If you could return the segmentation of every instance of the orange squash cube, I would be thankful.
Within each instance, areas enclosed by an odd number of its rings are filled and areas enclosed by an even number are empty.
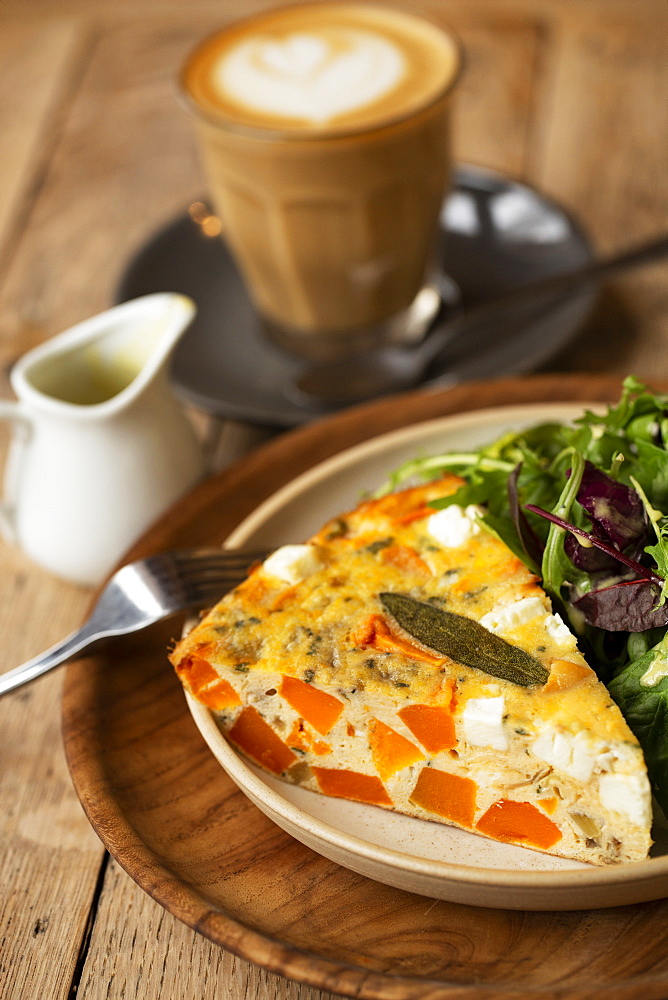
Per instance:
[[[373,760],[381,780],[385,781],[396,772],[418,761],[426,759],[424,753],[406,738],[376,718],[370,725],[369,739]]]
[[[384,786],[378,777],[343,769],[329,769],[317,767],[312,768],[321,791],[326,795],[351,799],[372,804],[391,806],[392,802]]]
[[[411,796],[411,801],[426,810],[466,827],[472,827],[475,815],[477,787],[475,782],[468,778],[442,771],[432,767],[423,767]]]
[[[284,743],[253,706],[248,706],[242,710],[229,733],[230,738],[246,753],[260,765],[277,774],[281,774],[294,763],[297,757]]]
[[[540,848],[547,850],[561,839],[562,834],[558,827],[546,816],[530,803],[501,799],[493,804],[483,815],[476,825],[476,829],[500,841],[516,843],[526,846]]]
[[[280,684],[279,693],[303,719],[310,723],[321,735],[325,736],[335,724],[344,708],[343,703],[335,697],[297,678],[284,674]]]

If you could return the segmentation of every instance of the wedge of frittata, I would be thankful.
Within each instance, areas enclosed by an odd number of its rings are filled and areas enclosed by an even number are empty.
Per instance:
[[[217,605],[174,650],[171,659],[186,689],[212,710],[227,739],[262,768],[313,791],[372,804],[420,818],[451,824],[490,838],[596,864],[644,860],[650,847],[651,795],[642,752],[616,705],[578,650],[575,638],[556,614],[528,568],[480,522],[476,508],[452,506],[436,511],[427,503],[456,489],[462,481],[450,477],[364,503],[328,523],[306,543],[280,547]]]

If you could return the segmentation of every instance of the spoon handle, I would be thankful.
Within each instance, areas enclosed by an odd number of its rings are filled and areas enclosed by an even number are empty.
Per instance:
[[[525,286],[520,286],[503,295],[494,297],[470,308],[465,308],[461,318],[467,321],[492,315],[507,306],[515,306],[523,301],[567,291],[590,280],[597,279],[668,256],[668,235],[663,235],[657,239],[637,245],[619,254],[595,259],[586,264],[560,274],[550,276]]]

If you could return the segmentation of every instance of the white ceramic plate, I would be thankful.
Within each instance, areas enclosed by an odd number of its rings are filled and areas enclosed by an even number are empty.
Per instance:
[[[659,837],[651,859],[644,863],[598,868],[490,840],[442,824],[407,817],[359,803],[325,797],[279,780],[250,764],[225,741],[208,709],[189,698],[189,708],[207,744],[234,782],[268,817],[304,844],[341,865],[386,884],[434,898],[499,908],[538,909],[574,909],[621,905],[668,896],[668,841]],[[549,420],[568,421],[580,415],[584,407],[573,404],[533,404],[486,410],[434,420],[389,433],[348,450],[314,467],[291,482],[258,507],[230,536],[227,545],[262,548],[305,539],[331,517],[356,505],[364,493],[375,489],[398,464],[417,455],[474,448],[506,431]]]

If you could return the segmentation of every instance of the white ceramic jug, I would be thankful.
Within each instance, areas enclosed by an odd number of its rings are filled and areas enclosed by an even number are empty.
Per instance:
[[[5,495],[0,507],[0,524],[6,537],[19,544],[32,559],[60,577],[86,584],[99,584],[133,541],[205,472],[203,456],[192,427],[172,395],[166,369],[172,350],[196,313],[194,303],[184,296],[162,292],[125,303],[74,327],[31,350],[12,368],[11,381],[19,402],[0,401],[0,417],[13,421],[14,431],[5,469]]]

